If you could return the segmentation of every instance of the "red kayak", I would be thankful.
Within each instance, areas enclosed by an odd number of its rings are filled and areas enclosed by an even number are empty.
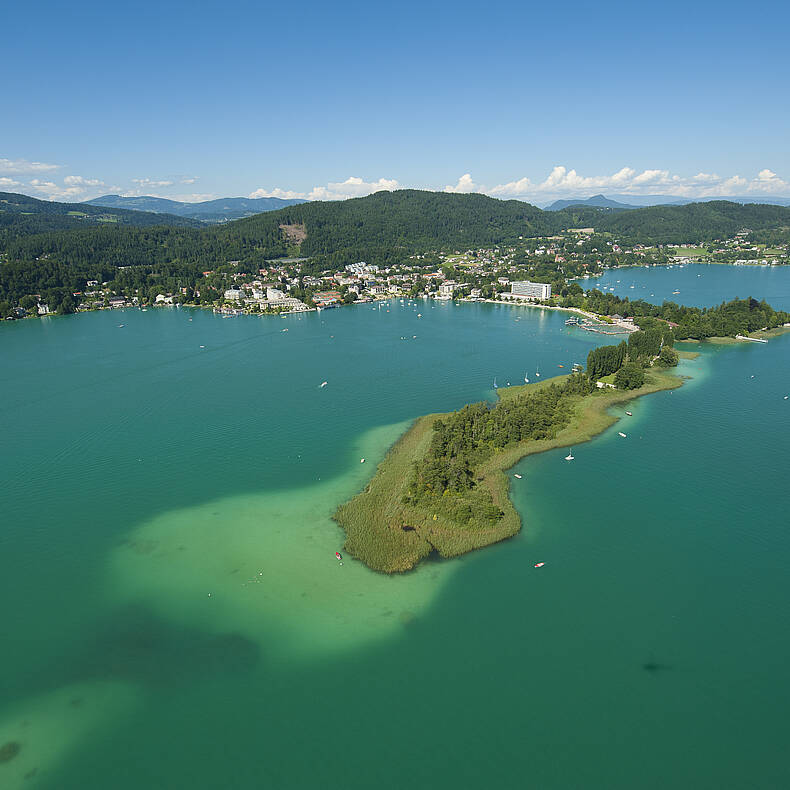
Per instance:
[[[545,562],[539,562],[534,565],[535,568],[540,568],[544,566],[545,564]]]

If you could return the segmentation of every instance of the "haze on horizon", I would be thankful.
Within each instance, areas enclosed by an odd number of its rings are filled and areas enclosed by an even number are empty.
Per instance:
[[[556,198],[596,195],[790,196],[790,107],[783,101],[788,73],[785,42],[790,13],[785,3],[758,0],[746,10],[733,2],[670,2],[646,10],[624,1],[593,5],[573,0],[561,7],[496,1],[486,5],[409,1],[389,9],[356,2],[292,6],[243,2],[191,4],[142,2],[132,7],[87,2],[67,7],[49,0],[34,10],[18,3],[6,10],[4,116],[0,138],[0,189],[52,200],[83,201],[104,194],[151,195],[192,202],[230,196],[336,199],[407,187],[481,193],[545,204]]]

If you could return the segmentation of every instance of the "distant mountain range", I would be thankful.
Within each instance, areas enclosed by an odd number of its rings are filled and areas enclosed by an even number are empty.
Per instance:
[[[212,223],[225,222],[306,202],[300,199],[260,198],[226,198],[194,203],[190,203],[149,196],[133,197],[125,197],[117,195],[106,195],[85,202],[91,205],[156,213],[163,213]]]
[[[599,194],[588,198],[577,198],[557,200],[546,206],[544,210],[551,211],[557,211],[573,206],[583,206],[623,210],[662,205],[687,205],[693,203],[700,203],[718,201],[725,201],[742,204],[762,204],[784,206],[790,206],[790,197],[764,196],[740,196],[718,197],[682,198],[676,196],[662,195],[613,195],[609,197]]]
[[[0,248],[5,240],[27,235],[52,231],[70,230],[94,226],[116,226],[148,227],[165,225],[186,228],[196,228],[205,227],[205,223],[194,219],[164,213],[155,215],[149,212],[90,205],[85,203],[64,203],[39,199],[16,193],[0,192]]]
[[[564,199],[558,200],[547,206],[543,210],[556,211],[573,206],[587,206],[603,208],[620,209],[632,209],[638,207],[634,204],[627,204],[608,198],[600,194],[584,199]]]

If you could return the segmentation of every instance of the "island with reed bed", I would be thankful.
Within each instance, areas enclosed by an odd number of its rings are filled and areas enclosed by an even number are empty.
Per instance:
[[[333,517],[346,533],[345,551],[374,570],[387,573],[406,572],[433,552],[449,558],[510,538],[521,530],[521,520],[509,498],[509,480],[505,472],[527,455],[586,442],[618,420],[608,412],[610,407],[644,395],[681,386],[682,378],[658,367],[646,369],[644,384],[633,390],[600,389],[583,373],[570,374],[532,384],[498,389],[496,404],[475,403],[454,412],[421,416],[392,447],[364,490],[337,509]]]

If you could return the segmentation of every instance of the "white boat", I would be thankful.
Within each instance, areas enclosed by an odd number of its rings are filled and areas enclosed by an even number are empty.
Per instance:
[[[572,453],[572,448],[571,448],[568,455],[566,456],[564,460],[569,461],[575,460],[574,459],[574,457]]]
[[[326,387],[328,383],[327,381],[323,381],[320,385],[320,388],[322,388]]]
[[[536,365],[536,377],[540,377],[539,367],[540,366]]]
[[[529,374],[525,373],[524,382],[528,384],[529,382],[528,375]]]
[[[518,474],[514,474],[514,477],[517,479],[522,479],[522,475]]]
[[[618,432],[619,436],[623,438],[627,438],[626,434],[622,432]]]
[[[626,410],[625,414],[630,417],[631,416],[633,416],[632,413],[633,412],[627,411]]]
[[[361,458],[360,461],[360,463],[364,463],[365,462],[365,458]]]
[[[497,384],[496,377],[494,377],[493,386],[494,389],[496,389],[498,388]]]

